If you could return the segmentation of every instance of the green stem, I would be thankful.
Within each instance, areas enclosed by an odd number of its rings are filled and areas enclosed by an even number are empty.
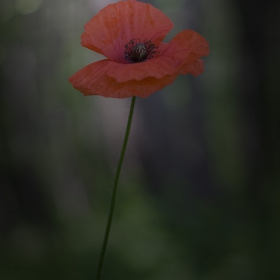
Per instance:
[[[117,167],[114,179],[113,192],[112,194],[110,208],[107,223],[106,229],[103,241],[103,243],[98,265],[97,274],[96,280],[100,280],[101,272],[102,268],[105,254],[109,235],[110,231],[113,214],[114,210],[116,194],[118,182],[124,157],[126,149],[130,131],[132,120],[134,109],[136,97],[134,96],[133,95],[131,102],[130,110],[127,123],[125,134],[123,142],[122,148]]]

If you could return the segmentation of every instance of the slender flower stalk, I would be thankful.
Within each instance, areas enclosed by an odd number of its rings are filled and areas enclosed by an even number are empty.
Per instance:
[[[103,241],[103,243],[98,265],[97,274],[96,280],[100,280],[101,272],[102,268],[105,254],[109,236],[110,232],[111,224],[114,211],[115,202],[116,194],[119,178],[126,149],[130,132],[134,109],[136,98],[137,97],[133,96],[131,102],[130,110],[127,123],[125,134],[123,142],[122,148],[117,167],[114,179],[113,192],[112,194],[110,208],[108,217],[107,224]]]

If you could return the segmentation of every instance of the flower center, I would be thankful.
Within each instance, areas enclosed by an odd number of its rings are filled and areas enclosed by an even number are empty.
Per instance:
[[[146,40],[142,41],[139,39],[132,39],[125,45],[124,56],[125,59],[132,63],[142,62],[149,59],[153,57],[153,55],[157,52],[156,50],[158,47],[151,43],[151,40]]]

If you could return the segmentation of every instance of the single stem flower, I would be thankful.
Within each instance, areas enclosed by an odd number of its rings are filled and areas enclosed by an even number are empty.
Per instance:
[[[133,0],[127,0],[106,6],[85,25],[85,30],[81,38],[82,45],[96,52],[104,55],[106,59],[88,65],[68,79],[74,87],[85,95],[100,95],[106,97],[123,98],[132,97],[131,106],[122,148],[114,180],[113,191],[108,219],[98,266],[96,280],[100,279],[105,254],[109,236],[114,209],[117,187],[129,135],[136,96],[146,97],[172,83],[179,74],[191,74],[196,76],[202,73],[204,69],[204,63],[200,58],[209,54],[208,42],[199,34],[191,30],[184,30],[174,37],[169,44],[161,42],[173,27],[171,20],[159,10],[150,5]]]
[[[86,24],[84,32],[81,38],[81,44],[86,47],[96,52],[104,55],[106,59],[90,64],[73,75],[69,80],[76,89],[80,91],[85,95],[100,95],[105,97],[124,98],[133,96],[146,97],[155,92],[172,83],[179,74],[191,74],[196,76],[202,73],[204,69],[204,63],[200,58],[209,54],[208,42],[199,34],[191,30],[185,30],[176,35],[169,44],[161,42],[173,27],[171,20],[162,12],[149,4],[139,2],[135,0],[128,0],[108,5],[103,9]]]

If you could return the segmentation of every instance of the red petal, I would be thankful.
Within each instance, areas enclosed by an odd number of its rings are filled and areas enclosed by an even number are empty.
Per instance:
[[[172,83],[177,76],[178,75],[172,75],[166,76],[161,79],[157,79],[153,77],[149,77],[142,80],[141,81],[133,80],[121,83],[117,82],[114,78],[108,76],[107,73],[113,66],[112,62],[108,60],[102,60],[95,63],[93,63],[85,67],[72,76],[69,80],[72,83],[73,87],[80,91],[85,95],[100,95],[105,97],[124,98],[133,96],[146,97],[155,92],[161,89],[167,85]]]
[[[131,39],[150,40],[155,44],[158,44],[174,26],[170,20],[164,13],[148,4],[130,0],[125,2],[123,1],[113,4],[108,5],[103,9],[86,24],[84,33],[82,35],[82,45],[97,52],[102,53],[108,58],[113,61],[127,63],[124,58],[124,52],[125,46]]]
[[[156,57],[144,62],[127,64],[113,63],[107,74],[118,82],[126,82],[130,80],[135,80],[140,81],[148,77],[153,77],[157,79],[161,79],[166,76],[192,73],[195,77],[203,72],[203,61],[197,59],[209,54],[208,42],[199,34],[191,30],[185,30],[175,36],[169,44],[162,43],[159,47],[159,53]]]
[[[167,51],[162,55],[166,56],[170,56],[176,59],[183,61],[183,64],[187,64],[192,63],[198,59],[209,54],[209,43],[199,34],[191,30],[184,30],[175,36],[170,43]]]
[[[186,64],[181,67],[179,72],[181,73],[179,74],[189,74],[189,73],[193,75],[193,76],[197,76],[203,73],[204,69],[204,61],[203,61],[199,59],[190,64]]]
[[[132,80],[140,81],[146,78],[151,77],[158,79],[160,79],[168,75],[173,75],[177,73],[181,65],[181,61],[176,59],[175,61],[173,57],[169,57],[160,57],[152,59],[142,62],[138,63],[124,64],[112,62],[112,67],[109,69],[107,74],[118,82],[123,83],[121,82],[126,82]]]

